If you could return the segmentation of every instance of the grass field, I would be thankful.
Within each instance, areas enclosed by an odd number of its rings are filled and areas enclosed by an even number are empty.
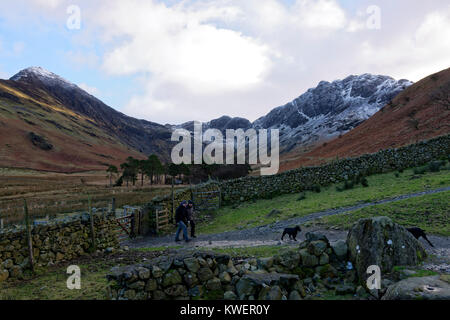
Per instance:
[[[396,172],[374,175],[367,178],[369,186],[365,187],[359,185],[346,191],[338,192],[335,184],[322,189],[320,193],[306,192],[304,200],[299,200],[299,194],[284,195],[268,200],[260,200],[240,204],[236,207],[224,207],[211,214],[212,218],[208,223],[199,224],[198,231],[203,234],[223,232],[243,228],[249,228],[267,224],[280,220],[303,216],[320,211],[380,200],[406,194],[450,186],[450,170],[443,170],[436,172],[427,172],[423,174],[414,174],[413,168],[400,173]],[[449,198],[441,197],[441,207],[450,206]],[[268,216],[273,209],[280,210],[279,214]],[[417,205],[414,210],[420,210],[420,200],[416,200]],[[442,233],[442,227],[438,227],[435,231]]]
[[[353,212],[340,215],[330,216],[319,219],[311,223],[317,225],[338,227],[344,229],[349,229],[353,223],[359,219],[377,216],[388,216],[395,222],[405,226],[417,226],[432,234],[436,234],[446,236],[450,236],[450,191],[441,193],[428,195],[415,198],[408,199],[392,203],[378,205],[357,210]]]
[[[23,202],[26,198],[31,215],[37,217],[52,216],[57,214],[88,210],[88,194],[91,198],[93,207],[101,208],[109,206],[113,197],[116,199],[116,207],[118,208],[124,205],[139,205],[148,203],[155,196],[169,193],[171,186],[150,186],[148,181],[144,181],[144,186],[138,181],[135,186],[108,188],[109,181],[105,172],[91,172],[72,174],[49,173],[27,170],[0,169],[0,218],[3,218],[5,223],[20,223],[23,219]]]

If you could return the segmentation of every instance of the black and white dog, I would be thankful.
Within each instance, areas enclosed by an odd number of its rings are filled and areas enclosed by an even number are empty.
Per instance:
[[[434,247],[432,243],[429,240],[426,235],[424,230],[420,228],[416,227],[411,227],[413,228],[406,228],[416,239],[420,239],[418,238],[423,237],[430,245],[430,246]]]
[[[293,241],[297,241],[296,239],[297,233],[301,232],[301,228],[298,226],[294,227],[296,228],[285,228],[282,235],[281,240],[283,240],[283,239],[286,234],[289,235],[289,238],[295,240]]]

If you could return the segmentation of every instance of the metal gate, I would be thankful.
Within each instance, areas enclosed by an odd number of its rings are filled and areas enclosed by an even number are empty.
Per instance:
[[[193,201],[195,205],[196,210],[202,211],[209,210],[216,210],[220,208],[221,202],[221,194],[220,190],[214,190],[216,191],[197,192],[193,192]]]
[[[118,237],[120,242],[128,238],[136,238],[136,226],[139,231],[140,219],[141,215],[140,212],[140,208],[136,208],[127,206],[124,206],[124,211],[122,216],[115,218],[118,225]]]

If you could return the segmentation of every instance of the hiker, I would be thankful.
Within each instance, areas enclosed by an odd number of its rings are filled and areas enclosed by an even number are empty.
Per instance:
[[[175,217],[177,228],[178,226],[175,237],[175,241],[177,242],[182,241],[179,239],[179,235],[181,230],[183,231],[183,237],[186,242],[189,242],[190,240],[188,237],[187,229],[186,224],[187,226],[187,212],[186,208],[188,203],[186,202],[188,201],[183,200],[180,204],[178,208],[176,210]]]
[[[194,204],[192,200],[190,200],[188,201],[187,212],[187,218],[189,222],[191,230],[191,238],[196,238],[195,233],[195,227],[196,225],[194,219]]]

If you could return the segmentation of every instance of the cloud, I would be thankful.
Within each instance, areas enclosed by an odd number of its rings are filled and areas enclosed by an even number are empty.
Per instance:
[[[108,36],[112,38],[123,37],[128,38],[105,55],[103,69],[111,75],[124,75],[144,73],[150,73],[161,82],[181,84],[193,92],[207,91],[206,92],[240,89],[260,83],[270,67],[270,49],[256,40],[237,31],[217,27],[208,21],[216,19],[234,19],[236,12],[233,7],[226,6],[204,5],[194,10],[182,3],[171,7],[152,1],[138,6],[136,1],[127,2],[115,1],[108,4],[108,9],[100,18],[107,30]]]
[[[384,46],[380,47],[368,41],[363,42],[360,47],[362,55],[360,56],[361,64],[368,61],[377,66],[377,68],[388,70],[391,75],[411,79],[415,81],[446,68],[450,67],[450,39],[447,34],[450,29],[450,5],[443,10],[435,11],[426,14],[422,22],[413,32],[411,37],[394,38],[387,42]]]
[[[78,87],[82,89],[88,93],[94,96],[99,96],[100,92],[96,87],[90,86],[84,83],[80,83],[79,85],[78,83]]]

